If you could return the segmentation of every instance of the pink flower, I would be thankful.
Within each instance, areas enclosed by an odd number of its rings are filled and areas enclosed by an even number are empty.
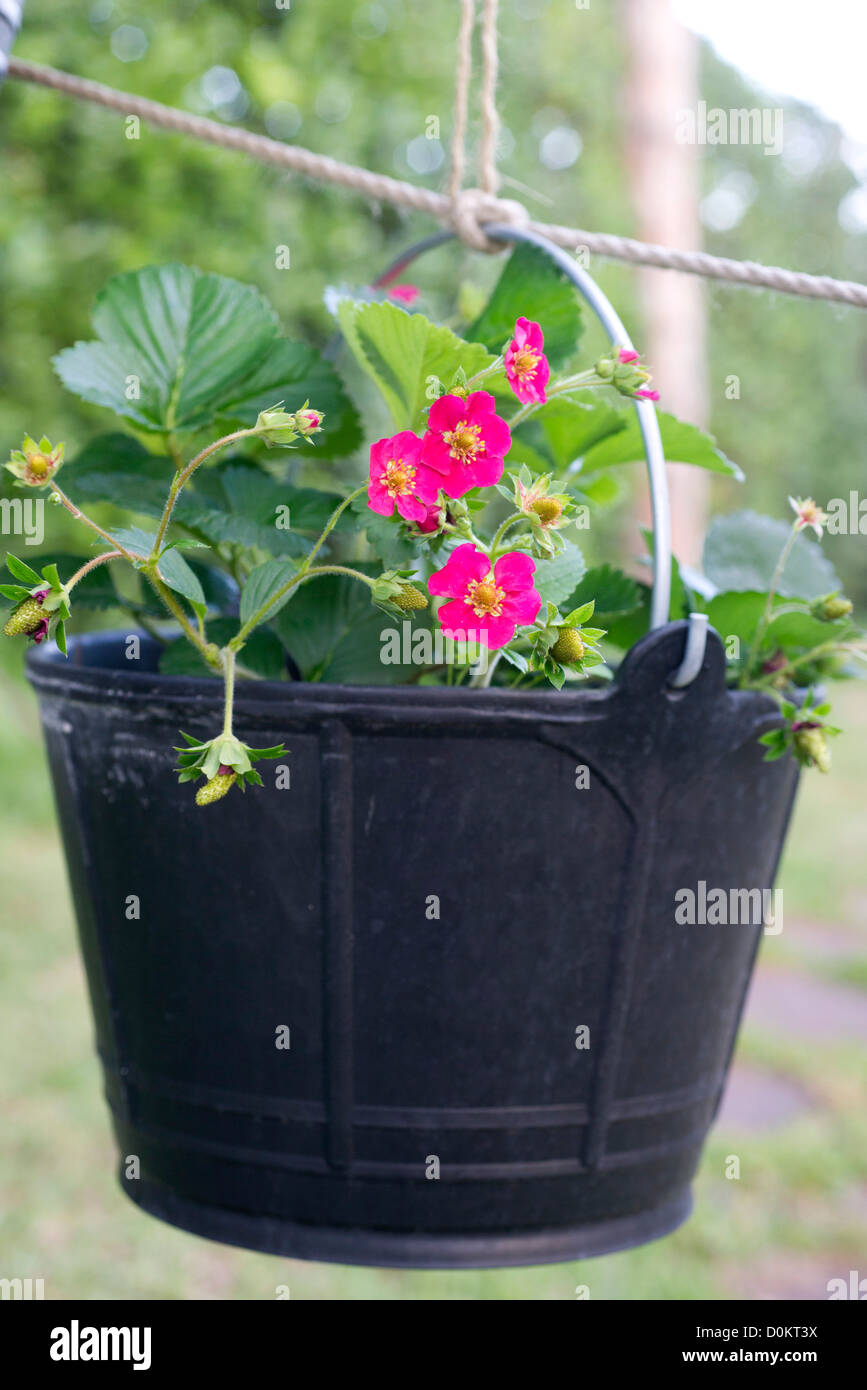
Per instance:
[[[371,446],[370,459],[369,507],[380,515],[392,516],[396,504],[400,517],[417,523],[427,520],[431,504],[437,500],[441,481],[437,473],[425,466],[421,459],[422,441],[410,431],[404,431],[391,438],[382,439]]]
[[[388,293],[390,297],[395,299],[404,304],[411,305],[418,297],[420,292],[417,286],[410,284],[398,284],[389,288]]]
[[[470,394],[466,401],[456,395],[443,395],[431,406],[422,457],[424,464],[438,472],[440,485],[450,497],[459,498],[472,488],[495,485],[502,476],[505,456],[511,447],[511,435],[507,423],[495,414],[495,399],[488,393],[479,391]]]
[[[656,402],[660,400],[659,392],[655,390],[639,389],[634,392],[634,397],[638,399],[644,399]]]
[[[812,498],[804,499],[789,497],[789,502],[796,514],[795,528],[800,531],[809,528],[813,530],[818,538],[822,539],[823,529],[828,519],[828,515]]]
[[[630,364],[640,361],[640,355],[637,351],[630,349],[620,348],[618,352],[618,357],[621,364]]]
[[[431,594],[447,596],[451,600],[439,609],[438,617],[444,631],[457,639],[474,640],[491,649],[503,647],[514,637],[517,626],[534,623],[541,605],[541,597],[533,587],[534,562],[528,555],[518,552],[507,553],[497,560],[492,571],[489,557],[468,543],[455,548],[444,567],[431,576],[428,585]]]
[[[517,320],[514,337],[504,355],[504,362],[507,378],[518,399],[523,404],[534,403],[545,404],[547,399],[546,388],[550,375],[549,363],[543,352],[544,336],[539,324],[521,317]]]

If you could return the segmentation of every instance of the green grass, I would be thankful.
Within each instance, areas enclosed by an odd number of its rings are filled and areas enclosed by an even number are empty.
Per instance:
[[[92,1032],[32,700],[12,673],[0,671],[2,796],[0,866],[5,907],[0,928],[0,995],[5,1037],[0,1085],[5,1140],[0,1157],[0,1275],[45,1278],[47,1299],[273,1299],[278,1285],[289,1284],[294,1299],[453,1300],[572,1300],[577,1286],[588,1285],[591,1298],[688,1300],[738,1298],[760,1278],[796,1269],[821,1298],[827,1276],[859,1267],[867,1239],[867,1076],[862,1058],[846,1047],[820,1048],[810,1039],[745,1036],[739,1053],[754,1065],[795,1078],[812,1101],[809,1110],[779,1130],[746,1136],[714,1131],[696,1183],[696,1214],[677,1234],[644,1248],[579,1264],[501,1271],[422,1273],[354,1269],[287,1261],[220,1246],[185,1235],[139,1213],[115,1186],[113,1149],[92,1042]],[[867,712],[856,691],[846,689],[838,703],[840,720],[850,731],[831,778],[805,777],[784,871],[787,916],[808,915],[850,925],[855,943],[865,943],[857,927],[857,903],[867,901],[867,865],[857,842],[867,758],[863,741]],[[741,1178],[725,1177],[726,1160],[733,1152],[740,1160]],[[863,983],[863,955],[850,967]]]

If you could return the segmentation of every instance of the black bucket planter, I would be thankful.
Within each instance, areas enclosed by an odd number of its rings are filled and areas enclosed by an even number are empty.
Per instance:
[[[765,764],[757,736],[779,720],[773,701],[759,694],[727,691],[722,646],[711,632],[698,678],[678,692],[666,683],[684,655],[685,622],[654,631],[631,651],[611,688],[561,692],[243,684],[236,698],[236,731],[255,745],[288,744],[291,787],[267,786],[200,811],[172,776],[170,748],[180,727],[210,735],[221,717],[220,683],[159,676],[147,638],[140,663],[126,662],[121,635],[74,640],[68,664],[53,650],[33,650],[28,673],[38,692],[126,1193],[146,1211],[197,1234],[282,1255],[378,1265],[462,1267],[549,1262],[624,1248],[670,1232],[689,1214],[691,1179],[721,1094],[762,926],[677,926],[674,894],[685,887],[770,888],[797,784],[792,761]],[[125,1177],[127,1155],[140,1157],[140,1177]],[[140,898],[140,919],[126,919],[130,895]],[[275,1045],[279,1028],[290,1029],[288,1050]]]

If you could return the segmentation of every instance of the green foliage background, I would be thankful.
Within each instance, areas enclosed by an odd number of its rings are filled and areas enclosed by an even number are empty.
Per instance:
[[[0,1081],[9,1137],[0,1154],[0,1240],[8,1274],[47,1276],[47,1298],[272,1298],[276,1284],[289,1283],[293,1299],[574,1299],[575,1286],[588,1283],[594,1299],[824,1298],[827,1279],[858,1267],[865,1241],[865,1083],[860,1047],[832,1036],[748,1029],[738,1059],[792,1081],[809,1103],[781,1128],[745,1134],[728,1124],[716,1131],[702,1165],[696,1217],[667,1242],[588,1263],[531,1271],[419,1274],[295,1264],[204,1243],[139,1215],[116,1190],[85,992],[31,693],[19,681],[21,650],[8,643],[0,654],[3,915],[0,993],[7,1043]],[[401,246],[430,229],[423,220],[308,184],[226,153],[143,128],[139,142],[125,139],[123,118],[11,81],[0,94],[0,451],[18,444],[24,431],[68,440],[71,455],[112,421],[63,390],[49,365],[52,354],[90,333],[90,310],[99,287],[114,272],[177,259],[254,283],[273,301],[290,332],[323,343],[332,329],[320,293],[331,282],[364,283]],[[274,102],[293,103],[301,122],[294,139],[318,151],[438,186],[443,170],[420,177],[405,166],[405,149],[437,114],[447,142],[453,78],[454,0],[294,0],[288,12],[268,0],[92,0],[91,5],[29,0],[16,53],[174,104],[197,104],[203,75],[217,65],[235,70],[250,103],[243,122],[260,131]],[[858,311],[709,285],[712,427],[723,449],[746,469],[747,483],[714,482],[723,511],[752,507],[784,516],[788,492],[833,496],[863,485],[867,316]],[[529,206],[564,223],[633,233],[622,156],[622,51],[613,4],[578,11],[570,0],[503,0],[501,108],[515,146],[502,160],[504,171],[542,195]],[[864,988],[863,786],[866,773],[863,698],[851,686],[839,694],[848,734],[834,775],[805,787],[783,871],[787,920],[805,919],[811,930],[765,941],[762,970],[817,981],[824,975]],[[712,251],[864,279],[866,238],[842,230],[835,209],[855,179],[841,158],[841,133],[810,111],[786,102],[786,129],[817,157],[795,167],[747,146],[705,148],[706,191],[736,172],[751,175],[755,198],[738,226],[706,237]],[[433,309],[446,309],[470,274],[492,284],[497,265],[452,246],[428,258],[418,272]],[[701,93],[711,107],[753,106],[763,98],[706,51]],[[592,267],[640,341],[634,271],[596,261]],[[540,139],[558,125],[580,131],[584,151],[572,167],[557,173],[540,163]],[[859,538],[830,539],[824,547],[855,597],[867,600]],[[125,63],[111,51],[124,24],[144,32],[148,51]],[[743,1156],[743,1182],[723,1181],[724,1161],[733,1150]],[[725,400],[725,378],[740,376],[741,400]],[[291,246],[292,270],[275,268],[278,245]],[[68,529],[62,549],[81,548],[81,537]]]
[[[110,273],[150,263],[184,260],[258,285],[277,307],[289,332],[323,343],[331,329],[321,291],[335,281],[366,283],[395,250],[430,229],[424,219],[307,182],[232,154],[142,127],[140,140],[125,138],[123,117],[11,81],[0,94],[0,141],[5,195],[0,206],[0,448],[16,445],[25,429],[68,439],[73,452],[107,422],[103,413],[76,401],[61,388],[49,364],[52,354],[89,333],[89,315],[96,293]],[[317,151],[440,187],[445,168],[419,175],[407,164],[407,145],[429,156],[438,147],[423,138],[431,116],[439,119],[443,146],[449,138],[456,14],[453,0],[296,0],[288,10],[264,0],[181,0],[169,7],[146,0],[96,0],[88,7],[29,0],[16,53],[140,93],[264,130],[281,114],[291,138]],[[814,493],[821,502],[861,485],[866,417],[867,318],[862,311],[709,285],[712,432],[747,472],[748,484],[716,483],[716,504],[724,511],[750,506],[783,515],[787,493]],[[614,4],[579,10],[564,0],[503,0],[501,102],[507,134],[501,168],[533,193],[522,193],[535,215],[628,234],[634,231],[624,170],[621,86],[625,59]],[[756,92],[707,48],[702,63],[701,94],[711,107],[785,106],[786,149],[776,158],[753,146],[705,146],[703,172],[706,192],[739,176],[753,200],[734,229],[706,234],[709,250],[858,279],[865,275],[867,236],[846,232],[837,220],[837,206],[856,180],[841,156],[841,132],[807,108]],[[457,288],[470,277],[491,285],[498,266],[454,246],[431,255],[416,271],[432,311],[449,312]],[[640,339],[633,270],[594,260],[592,268]],[[858,536],[830,540],[829,554],[854,596],[867,597]],[[539,157],[544,135],[562,126],[578,132],[584,148],[570,168],[553,171]],[[239,104],[210,105],[203,95],[215,68],[230,69],[241,82]],[[278,246],[290,247],[291,270],[276,268]],[[726,400],[725,382],[739,376],[741,399]],[[692,369],[691,345],[684,343],[684,371]]]

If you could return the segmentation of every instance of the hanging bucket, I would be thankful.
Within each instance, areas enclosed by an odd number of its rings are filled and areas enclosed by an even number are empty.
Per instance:
[[[610,687],[560,691],[243,683],[235,695],[235,731],[255,746],[288,745],[292,787],[271,785],[200,812],[170,775],[166,753],[181,727],[208,733],[223,713],[218,683],[156,674],[158,646],[145,638],[135,674],[124,657],[125,635],[74,638],[68,663],[55,650],[33,649],[27,663],[39,700],[126,1193],[146,1211],[196,1234],[284,1256],[385,1266],[462,1267],[541,1263],[621,1250],[670,1232],[690,1213],[690,1183],[721,1096],[763,925],[678,924],[676,909],[682,891],[771,889],[798,778],[790,759],[766,765],[758,735],[780,724],[776,704],[762,693],[727,690],[723,645],[697,621],[668,623],[670,555],[664,461],[654,408],[637,403],[648,458],[655,519],[653,630],[629,652]],[[629,337],[594,282],[567,256],[532,234],[494,226],[488,234],[543,245],[582,292],[617,345]]]

